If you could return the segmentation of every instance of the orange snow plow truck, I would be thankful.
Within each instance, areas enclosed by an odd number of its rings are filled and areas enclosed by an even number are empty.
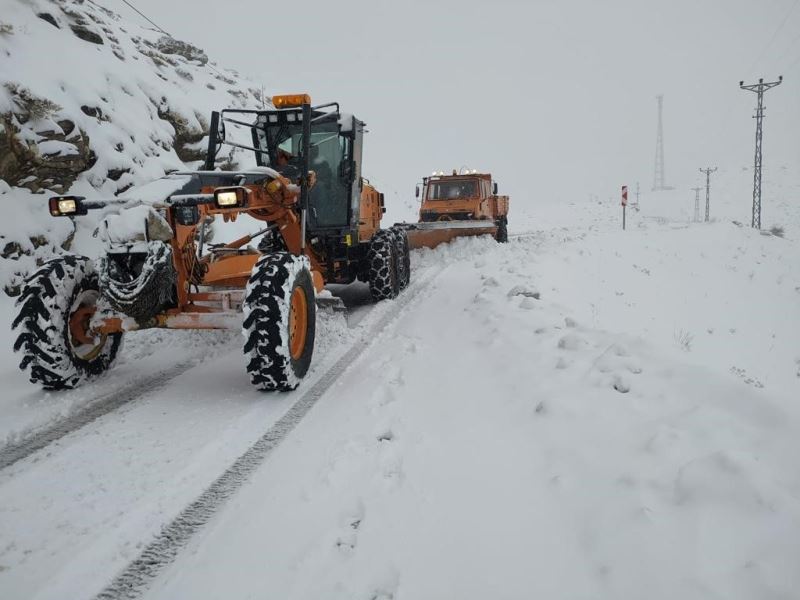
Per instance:
[[[489,173],[479,173],[475,170],[458,172],[455,170],[449,175],[439,172],[423,179],[421,190],[419,184],[416,189],[416,197],[422,196],[418,224],[401,224],[406,228],[410,247],[415,248],[425,247],[432,248],[455,238],[464,236],[493,235],[498,242],[508,242],[507,219],[509,207],[509,197],[497,195],[497,184]]]

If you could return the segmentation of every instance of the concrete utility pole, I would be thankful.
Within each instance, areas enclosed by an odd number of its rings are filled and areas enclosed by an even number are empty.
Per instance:
[[[694,217],[694,222],[700,222],[699,213],[699,204],[700,198],[699,194],[703,187],[694,187],[696,188],[691,188],[695,193]]]
[[[756,123],[755,146],[754,175],[753,202],[751,227],[761,229],[761,192],[762,170],[762,140],[764,108],[763,103],[763,96],[764,92],[782,83],[782,76],[779,76],[778,81],[765,83],[762,77],[757,84],[744,85],[744,81],[740,81],[740,88],[749,91],[757,93],[757,106],[755,115]]]
[[[640,185],[638,181],[637,180],[636,186],[636,190],[635,194],[636,200],[634,208],[638,211],[639,209],[640,186]]]
[[[701,172],[706,174],[706,193],[705,216],[705,222],[709,222],[710,204],[710,174],[717,171],[717,167],[713,167],[715,168],[699,169]]]

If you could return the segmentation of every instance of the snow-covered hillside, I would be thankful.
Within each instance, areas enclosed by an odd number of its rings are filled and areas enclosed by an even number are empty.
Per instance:
[[[130,22],[93,1],[46,0],[6,0],[0,13],[0,199],[7,218],[0,220],[0,284],[13,289],[19,282],[20,275],[33,267],[35,259],[45,257],[72,243],[73,225],[68,219],[53,219],[47,214],[46,199],[53,193],[70,193],[91,197],[112,197],[135,185],[156,179],[168,171],[194,164],[203,157],[210,111],[221,108],[261,106],[261,87],[213,63],[201,49]]]

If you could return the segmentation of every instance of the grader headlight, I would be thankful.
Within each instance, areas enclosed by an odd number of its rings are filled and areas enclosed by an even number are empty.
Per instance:
[[[231,188],[219,188],[214,191],[214,200],[216,207],[221,209],[243,207],[247,205],[247,200],[248,190],[243,187],[233,187]]]
[[[52,216],[66,216],[85,215],[87,211],[81,202],[84,198],[77,196],[56,196],[49,199],[49,211]]]

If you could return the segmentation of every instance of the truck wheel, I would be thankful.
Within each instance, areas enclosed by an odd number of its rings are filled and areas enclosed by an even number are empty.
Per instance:
[[[65,256],[47,262],[28,279],[16,304],[18,313],[11,326],[20,331],[13,349],[23,354],[20,369],[28,370],[30,381],[52,390],[75,388],[87,380],[104,372],[112,365],[122,344],[122,333],[95,335],[88,328],[100,295],[97,276],[93,264],[87,257]]]
[[[508,242],[507,221],[507,217],[502,217],[496,221],[497,227],[496,237],[496,241],[500,243],[504,243]]]
[[[369,271],[368,279],[370,290],[373,300],[378,301],[396,297],[399,291],[398,278],[397,257],[395,241],[395,236],[389,230],[379,230],[371,240],[367,256]]]
[[[399,290],[405,289],[408,285],[410,281],[411,270],[410,259],[410,251],[407,233],[403,228],[391,228],[395,236],[395,250],[397,258],[397,272],[398,286]]]
[[[254,266],[245,290],[243,305],[244,320],[243,324],[244,352],[248,360],[247,371],[253,384],[261,390],[270,391],[289,391],[297,387],[309,368],[314,347],[316,310],[315,295],[308,257],[296,256],[285,251],[262,255]]]

